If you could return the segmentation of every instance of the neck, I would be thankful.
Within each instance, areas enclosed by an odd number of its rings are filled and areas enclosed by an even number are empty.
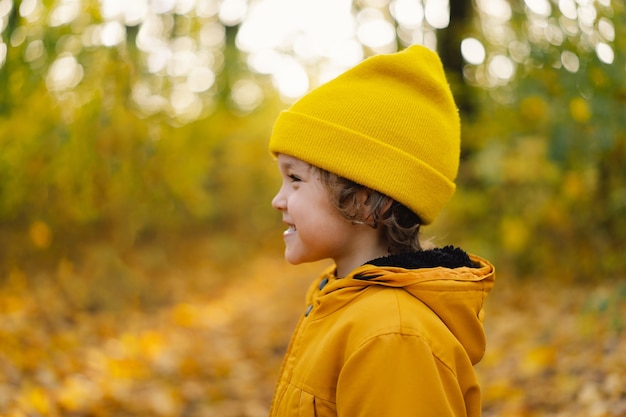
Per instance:
[[[369,238],[365,237],[361,239],[357,238],[353,240],[355,243],[353,247],[345,252],[345,256],[333,258],[336,265],[336,276],[340,278],[347,276],[351,271],[360,266],[373,259],[384,257],[389,255],[386,242],[378,237],[378,231],[374,229],[369,229],[371,234]]]

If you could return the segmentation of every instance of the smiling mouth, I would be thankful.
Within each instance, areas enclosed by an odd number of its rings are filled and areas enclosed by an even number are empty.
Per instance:
[[[297,232],[297,227],[296,229],[295,225],[288,224],[288,228],[284,231],[284,235],[286,235]]]

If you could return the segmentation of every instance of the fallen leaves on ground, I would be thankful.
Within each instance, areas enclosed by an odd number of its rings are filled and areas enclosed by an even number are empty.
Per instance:
[[[533,282],[508,282],[502,278],[487,305],[488,312],[486,323],[488,347],[484,360],[477,366],[483,385],[485,417],[506,416],[533,416],[609,417],[626,416],[626,282],[615,282],[594,287],[568,286],[557,283]]]
[[[302,311],[304,290],[324,265],[287,266],[282,259],[261,258],[220,278],[224,284],[206,293],[180,289],[170,303],[147,309],[128,307],[122,309],[89,311],[63,301],[54,279],[42,280],[34,293],[21,271],[13,271],[0,290],[0,415],[9,417],[62,416],[114,416],[266,417],[283,353],[294,325]],[[596,287],[563,286],[534,282],[510,282],[501,276],[487,306],[488,351],[477,369],[483,385],[484,417],[525,416],[611,417],[626,416],[626,284],[617,282]],[[189,274],[179,270],[168,278],[179,283]]]

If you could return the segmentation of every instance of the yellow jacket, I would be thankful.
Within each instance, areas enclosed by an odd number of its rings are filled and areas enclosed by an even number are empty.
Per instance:
[[[329,270],[313,283],[307,294],[307,309],[297,326],[287,351],[270,413],[270,417],[362,417],[481,416],[481,393],[472,367],[484,356],[485,336],[483,326],[483,302],[494,283],[495,273],[492,265],[479,257],[470,256],[475,266],[454,268],[436,267],[412,269],[365,264],[339,280]]]

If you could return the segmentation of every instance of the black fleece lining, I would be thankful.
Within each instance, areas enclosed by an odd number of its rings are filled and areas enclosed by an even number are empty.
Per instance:
[[[369,261],[367,264],[382,267],[399,267],[409,269],[414,269],[440,267],[450,268],[469,267],[478,267],[471,260],[467,253],[461,249],[451,246],[444,246],[446,247],[399,254],[394,254]]]

